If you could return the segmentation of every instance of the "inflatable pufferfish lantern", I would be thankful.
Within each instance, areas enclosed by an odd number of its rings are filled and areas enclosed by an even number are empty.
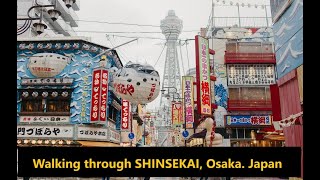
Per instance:
[[[113,77],[111,81],[116,94],[122,98],[134,104],[146,104],[151,102],[157,98],[159,94],[160,90],[160,79],[159,74],[152,66],[148,65],[143,65],[136,63],[129,62],[122,68],[118,70],[114,68],[110,71],[113,72]]]

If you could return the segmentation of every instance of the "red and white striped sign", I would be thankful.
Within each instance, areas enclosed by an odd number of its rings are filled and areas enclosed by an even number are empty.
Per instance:
[[[92,82],[91,104],[90,121],[93,122],[106,121],[106,113],[108,97],[108,70],[97,69],[93,71]]]
[[[121,118],[121,129],[124,130],[129,130],[130,122],[130,102],[126,100],[122,100]]]
[[[107,109],[108,92],[108,71],[106,70],[102,70],[102,78],[101,93],[101,97],[100,114],[100,121],[106,121]]]

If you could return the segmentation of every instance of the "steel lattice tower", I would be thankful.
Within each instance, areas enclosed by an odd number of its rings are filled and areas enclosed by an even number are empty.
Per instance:
[[[160,27],[167,40],[166,43],[167,48],[166,52],[166,56],[164,72],[163,77],[162,89],[166,90],[171,97],[173,92],[176,92],[174,88],[178,89],[176,93],[181,93],[181,80],[179,63],[178,58],[177,47],[178,43],[177,41],[178,37],[181,32],[183,26],[182,24],[182,20],[178,18],[175,14],[174,10],[169,10],[167,15],[165,19],[161,20],[161,25]],[[160,106],[162,105],[163,97],[162,99],[163,94],[161,94]],[[164,87],[175,87],[173,88],[167,88],[167,89]]]

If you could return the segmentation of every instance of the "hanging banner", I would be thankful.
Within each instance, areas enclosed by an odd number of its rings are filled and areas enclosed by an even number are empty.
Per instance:
[[[172,125],[175,126],[180,125],[184,123],[182,119],[182,106],[181,102],[172,102]]]
[[[129,129],[130,123],[130,102],[128,100],[124,100],[123,98],[122,102],[121,117],[121,130],[131,130]]]
[[[196,37],[195,35],[196,59],[196,72],[197,94],[197,105],[198,113],[202,115],[210,115],[212,114],[211,103],[211,97],[210,99],[211,93],[210,67],[209,50],[209,44],[208,39],[206,39],[198,35]]]
[[[182,119],[185,120],[186,126],[186,128],[193,128],[194,120],[194,99],[193,94],[194,96],[193,85],[193,76],[182,76],[182,93],[184,97],[183,100],[183,114]]]
[[[101,122],[99,121],[105,122],[106,120],[107,114],[106,108],[107,110],[108,92],[108,70],[96,69],[93,71],[92,82],[91,102],[90,122]]]

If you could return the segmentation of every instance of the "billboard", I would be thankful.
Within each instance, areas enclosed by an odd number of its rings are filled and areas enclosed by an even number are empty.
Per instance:
[[[195,35],[196,59],[196,72],[197,94],[197,105],[198,113],[204,115],[210,115],[212,114],[211,103],[211,90],[210,69],[209,48],[209,44],[208,39],[202,37],[197,35],[196,37]]]
[[[272,125],[272,116],[270,115],[227,115],[226,118],[226,126],[268,126]]]
[[[194,93],[193,88],[194,88],[193,84],[194,80],[193,81],[193,76],[182,76],[182,93],[184,97],[182,100],[183,100],[183,109],[184,107],[183,114],[183,119],[185,119],[186,124],[186,128],[193,128],[194,118],[194,96],[193,98]]]
[[[92,88],[91,105],[90,120],[91,122],[95,122],[106,121],[106,113],[108,97],[108,70],[96,69],[94,71],[93,69],[92,84]]]

